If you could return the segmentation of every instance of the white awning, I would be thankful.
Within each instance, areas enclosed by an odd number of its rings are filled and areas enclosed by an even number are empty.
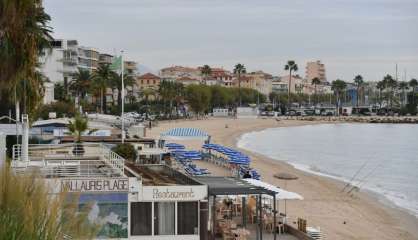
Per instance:
[[[276,192],[276,199],[279,200],[303,200],[303,197],[297,193],[288,191],[285,190],[277,187],[271,184],[254,179],[244,179],[244,180],[253,185],[265,188],[272,191]]]
[[[159,155],[168,153],[165,149],[157,148],[144,148],[140,150],[138,150],[138,154],[141,155]]]

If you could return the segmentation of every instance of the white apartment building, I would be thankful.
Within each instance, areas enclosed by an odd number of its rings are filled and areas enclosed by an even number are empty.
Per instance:
[[[51,42],[52,48],[51,52],[46,52],[44,56],[40,60],[42,64],[40,71],[49,79],[49,81],[55,84],[56,83],[67,81],[71,78],[71,75],[77,71],[78,65],[78,44],[77,40],[70,40],[58,39]]]

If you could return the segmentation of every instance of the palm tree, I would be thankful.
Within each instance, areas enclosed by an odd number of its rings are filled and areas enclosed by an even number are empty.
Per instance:
[[[405,90],[408,90],[409,89],[409,85],[408,82],[403,81],[398,83],[400,84],[398,85],[399,89],[400,90],[402,91],[403,99],[401,99],[401,107],[406,104],[406,94]]]
[[[41,0],[2,0],[0,6],[0,57],[1,61],[0,68],[0,87],[11,88],[19,81],[23,79],[29,82],[36,78],[36,72],[39,56],[44,54],[45,49],[49,49],[52,38],[50,35],[51,29],[48,25],[50,21],[50,16],[45,13]]]
[[[385,83],[385,88],[389,89],[389,105],[392,110],[393,100],[394,91],[397,86],[397,82],[391,75],[387,74],[384,78],[383,80]]]
[[[246,73],[246,69],[244,65],[239,63],[237,64],[236,64],[233,71],[237,76],[238,81],[238,85],[239,91],[238,89],[239,95],[239,105],[240,107],[242,103],[241,94],[241,74],[245,74]]]
[[[82,98],[80,99],[84,99],[90,86],[90,82],[91,76],[90,71],[79,68],[77,72],[73,75],[73,79],[70,83],[70,89],[75,92],[76,96]]]
[[[81,143],[81,139],[82,133],[83,133],[88,130],[88,119],[83,117],[78,114],[77,113],[73,121],[69,120],[68,128],[69,132],[73,135],[74,139],[75,145],[73,149],[73,154],[76,155],[83,155],[84,153],[84,149]],[[97,130],[95,129],[89,131],[89,134]]]
[[[93,83],[94,88],[98,88],[99,92],[100,90],[100,95],[101,103],[100,105],[101,113],[104,113],[106,108],[106,97],[105,92],[106,94],[106,89],[111,85],[111,81],[113,74],[110,68],[109,64],[100,64],[97,70],[92,73],[91,79]]]
[[[285,64],[284,70],[289,71],[289,75],[288,90],[288,109],[290,110],[291,101],[290,96],[291,84],[292,72],[294,72],[298,71],[298,67],[294,60],[289,60],[286,65]]]
[[[111,87],[118,90],[118,96],[117,103],[121,108],[122,102],[122,95],[121,97],[122,89],[122,76],[123,75],[112,72],[112,76],[110,84],[111,84]],[[125,89],[128,87],[132,87],[137,84],[136,83],[135,79],[131,76],[127,75],[124,75],[124,85]]]
[[[360,89],[363,84],[364,83],[363,78],[361,75],[357,75],[356,77],[355,75],[354,82],[356,86],[356,104],[357,110],[358,112],[359,102],[360,97],[359,99],[359,97]]]
[[[415,101],[415,91],[418,85],[418,81],[416,79],[412,79],[409,81],[409,85],[412,89],[413,96],[412,99],[414,103]]]
[[[317,97],[317,85],[321,84],[321,82],[319,78],[315,77],[314,79],[313,77],[311,84],[314,85],[315,102],[315,106],[316,108],[317,100],[318,100]]]
[[[152,88],[147,88],[142,90],[142,95],[144,96],[146,104],[148,104],[149,100],[149,97],[152,96],[155,98],[156,94],[156,90]]]
[[[381,96],[383,91],[386,87],[386,82],[383,80],[378,82],[377,83],[376,87],[379,91],[379,103],[381,109],[382,107],[382,98]]]
[[[331,85],[333,90],[337,97],[336,107],[337,109],[337,115],[339,115],[340,98],[341,94],[345,91],[347,85],[346,84],[343,80],[338,79],[334,81],[332,81]]]
[[[208,77],[212,72],[212,70],[209,65],[204,65],[201,69],[201,73],[204,77],[205,82],[206,81]]]
[[[8,90],[10,94],[8,94],[11,102],[15,102],[17,108],[22,109],[24,114],[29,113],[30,116],[34,116],[34,114],[40,105],[41,105],[44,94],[44,82],[48,81],[46,77],[42,75],[39,71],[36,71],[33,77],[28,79],[21,78],[17,78],[13,84],[11,84]],[[19,108],[21,103],[23,108]],[[17,119],[21,116],[16,116]]]

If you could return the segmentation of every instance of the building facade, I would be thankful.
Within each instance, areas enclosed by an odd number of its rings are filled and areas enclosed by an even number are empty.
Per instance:
[[[315,78],[319,78],[321,82],[325,83],[326,82],[327,82],[325,67],[325,65],[318,60],[319,61],[307,62],[306,68],[305,77],[308,81],[310,81]]]
[[[161,79],[160,77],[155,75],[151,73],[146,73],[136,78],[136,85],[140,91],[141,90],[150,88],[153,89],[158,89],[159,85],[160,85]]]

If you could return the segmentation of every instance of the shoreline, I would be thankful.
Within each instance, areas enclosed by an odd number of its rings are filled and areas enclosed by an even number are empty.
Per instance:
[[[287,162],[270,158],[261,154],[255,153],[238,147],[237,143],[241,136],[246,133],[260,131],[271,128],[323,124],[332,124],[338,122],[318,121],[306,121],[284,120],[278,121],[271,119],[213,119],[162,122],[160,127],[150,130],[155,134],[174,127],[195,127],[207,131],[212,137],[212,142],[239,149],[252,157],[251,166],[259,171],[262,176],[262,180],[300,194],[306,198],[302,201],[287,201],[288,216],[302,217],[308,220],[308,225],[315,226],[320,226],[328,239],[418,239],[418,219],[402,209],[389,206],[379,200],[379,196],[373,192],[367,191],[358,192],[352,197],[339,192],[345,183],[336,179],[307,172],[297,169]],[[283,181],[272,177],[276,172],[288,172],[299,177],[296,181],[289,181],[285,188]],[[187,146],[195,148],[200,144],[191,143]],[[280,203],[280,209],[284,203]]]
[[[340,177],[332,175],[332,174],[319,171],[311,170],[308,165],[303,165],[303,167],[299,167],[295,164],[290,162],[265,155],[265,154],[250,150],[243,147],[240,147],[238,143],[245,134],[258,133],[256,132],[267,131],[272,129],[281,128],[279,127],[272,128],[267,128],[255,131],[248,132],[244,132],[235,139],[234,145],[236,149],[247,152],[247,154],[259,155],[274,162],[278,162],[289,165],[297,170],[316,176],[327,178],[331,180],[337,181],[345,185],[349,183],[349,181]],[[401,211],[406,214],[410,215],[418,220],[418,214],[411,212],[409,210],[398,205],[392,201],[383,194],[377,191],[370,189],[364,188],[359,191],[373,196],[372,197],[380,202],[386,206],[397,211]],[[373,123],[346,122],[322,122],[324,123],[308,124],[304,124],[299,126],[317,125],[324,124],[375,124]],[[299,127],[297,126],[289,126],[286,128],[293,127]],[[389,124],[388,122],[383,124]],[[404,122],[400,124],[405,124]]]

